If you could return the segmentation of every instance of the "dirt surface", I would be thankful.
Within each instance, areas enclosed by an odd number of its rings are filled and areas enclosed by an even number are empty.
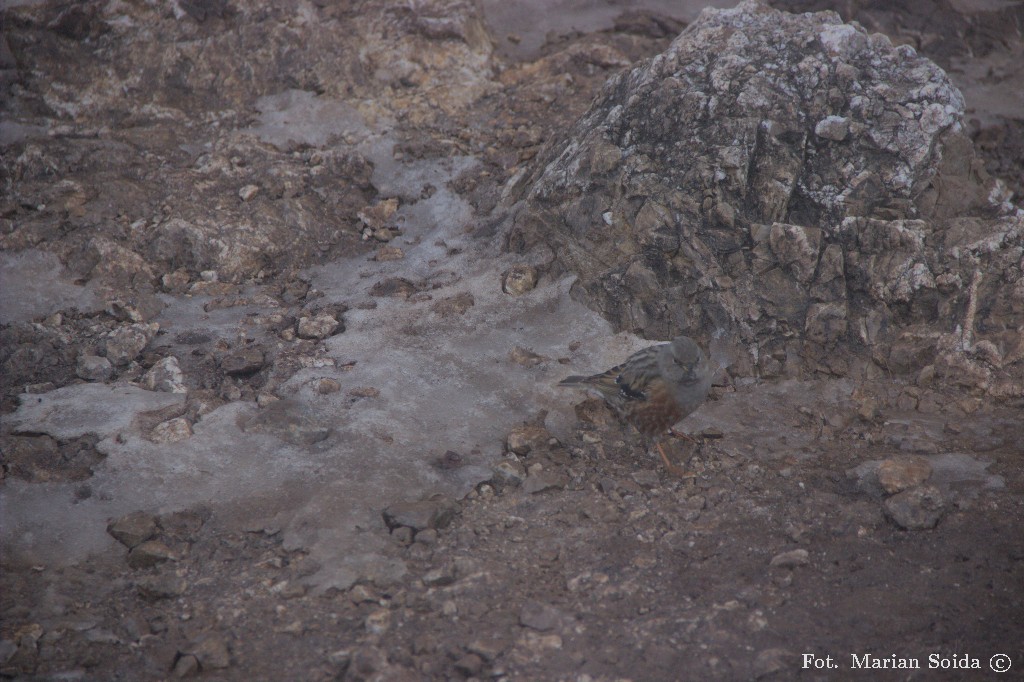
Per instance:
[[[595,342],[611,332],[562,301],[555,282],[547,299],[507,293],[532,276],[527,265],[474,263],[493,230],[492,212],[507,182],[583,112],[610,74],[663,50],[682,28],[682,20],[640,10],[571,24],[590,28],[546,36],[534,53],[490,49],[480,36],[515,47],[517,37],[461,3],[382,10],[380,3],[313,4],[356,39],[384,36],[361,52],[348,44],[326,65],[301,51],[325,49],[315,31],[288,33],[311,8],[249,7],[241,48],[274,52],[221,80],[217,62],[236,47],[216,43],[239,15],[231,2],[178,2],[164,13],[133,6],[117,24],[99,3],[3,3],[0,78],[4,91],[2,228],[6,299],[2,309],[4,524],[19,518],[19,538],[6,536],[0,588],[0,677],[26,680],[273,679],[329,680],[502,679],[516,680],[880,679],[853,663],[919,664],[883,679],[992,679],[1004,653],[1013,667],[998,680],[1024,676],[1024,406],[926,377],[756,379],[719,373],[710,402],[680,425],[696,440],[666,439],[669,456],[695,476],[672,477],[644,443],[600,402],[546,388],[571,371],[598,371],[628,354],[634,341]],[[967,96],[969,130],[988,171],[1021,196],[1024,186],[1024,121],[1011,99],[1021,88],[1021,3],[841,3],[827,6],[916,49],[948,70]],[[509,375],[496,400],[430,432],[444,405],[410,410],[429,346]],[[117,409],[80,410],[57,425],[45,423],[57,389],[119,391],[133,383],[160,399],[127,418]],[[118,113],[100,106],[99,83],[129,43],[105,38],[112,29],[146,44],[149,74]],[[337,534],[335,499],[349,495],[368,498],[371,512]],[[79,523],[107,543],[98,552],[53,529],[54,518]],[[360,110],[316,108],[301,92],[341,92]],[[166,45],[145,43],[146,18],[181,26]],[[167,490],[145,504],[117,487],[136,484]],[[447,41],[435,61],[408,58],[425,41]],[[420,229],[430,219],[455,224],[461,210],[471,217],[451,232]],[[409,339],[422,358],[402,349],[388,365],[389,338]],[[326,570],[364,552],[373,557],[347,573]],[[206,455],[175,462],[190,441],[204,443]],[[76,62],[83,67],[53,88],[47,77]],[[823,9],[824,3],[776,3],[791,12]],[[346,438],[357,444],[349,459],[330,457]],[[474,357],[473,337],[502,350]],[[421,173],[408,187],[391,162]],[[229,227],[253,236],[227,249]],[[452,289],[490,281],[494,294]],[[520,307],[522,317],[496,318],[501,307]],[[1019,348],[1002,353],[1007,366],[1022,362]],[[379,377],[392,367],[408,384]],[[458,388],[462,370],[442,376]]]

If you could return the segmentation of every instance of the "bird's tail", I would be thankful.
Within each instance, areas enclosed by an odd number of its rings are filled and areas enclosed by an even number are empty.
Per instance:
[[[562,380],[557,384],[560,386],[576,386],[588,383],[590,377],[581,375],[571,375]]]

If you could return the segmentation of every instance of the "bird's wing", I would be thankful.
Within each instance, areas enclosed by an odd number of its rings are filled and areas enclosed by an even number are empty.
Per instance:
[[[657,375],[657,359],[660,346],[653,346],[641,350],[634,354],[623,364],[608,371],[616,373],[615,380],[618,389],[625,398],[632,400],[644,400],[647,396],[647,390],[652,378]]]

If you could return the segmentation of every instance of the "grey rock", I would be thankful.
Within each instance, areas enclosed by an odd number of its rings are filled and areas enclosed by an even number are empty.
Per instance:
[[[120,327],[110,332],[105,342],[105,356],[114,366],[123,366],[136,359],[159,329],[159,325],[155,323],[148,324],[133,324]]]
[[[249,347],[240,349],[233,352],[221,359],[221,367],[228,375],[235,376],[243,376],[253,374],[258,371],[264,366],[265,360],[263,352],[258,348]]]
[[[808,564],[809,560],[809,554],[807,550],[802,548],[780,553],[773,557],[770,562],[770,567],[789,568]]]
[[[543,470],[528,476],[522,486],[523,493],[532,494],[539,493],[551,490],[559,490],[564,489],[569,482],[568,476],[552,471],[545,471]]]
[[[202,669],[225,669],[231,665],[231,656],[227,645],[223,639],[215,635],[208,635],[198,642],[193,644],[189,647],[188,652],[196,657]]]
[[[887,515],[896,525],[906,530],[924,530],[934,528],[944,514],[946,507],[945,501],[939,489],[931,485],[923,485],[900,492],[887,499],[884,504],[884,508]]]
[[[935,276],[947,270],[969,281],[959,253],[1020,236],[997,221],[973,222],[955,249],[951,239],[938,248],[937,206],[949,214],[987,205],[985,182],[956,175],[958,189],[926,192],[939,173],[961,173],[950,164],[970,165],[973,153],[962,131],[963,98],[940,68],[911,50],[842,20],[832,12],[788,14],[749,0],[729,10],[708,9],[663,53],[611,78],[589,110],[561,137],[551,142],[507,191],[507,250],[525,254],[541,248],[554,255],[551,271],[577,273],[573,295],[621,328],[652,338],[667,338],[686,328],[730,329],[762,363],[741,369],[769,376],[791,371],[770,350],[796,335],[807,344],[784,360],[843,375],[849,367],[835,347],[880,344],[919,318],[907,313],[916,300],[934,308],[939,295]],[[941,305],[953,311],[964,304],[962,292],[951,290]],[[1011,267],[1008,251],[1001,267]]]
[[[176,393],[188,393],[183,381],[183,374],[176,357],[168,356],[159,361],[143,376],[142,385],[149,390]]]
[[[512,266],[503,276],[502,288],[504,292],[515,296],[519,296],[528,292],[536,287],[537,281],[537,270],[531,266],[521,264]]]
[[[388,527],[392,529],[403,526],[411,528],[418,531],[430,528],[445,528],[454,517],[457,507],[451,499],[441,494],[424,500],[408,502],[399,502],[388,506],[382,513],[383,518]]]
[[[137,545],[129,552],[127,560],[129,566],[135,569],[149,568],[175,558],[174,552],[164,543],[158,540],[148,540]]]
[[[926,458],[919,456],[900,456],[883,460],[877,470],[877,477],[882,488],[888,493],[893,494],[924,483],[930,476],[932,472],[932,467]]]
[[[552,435],[547,429],[542,426],[527,424],[512,429],[506,437],[506,445],[508,450],[522,457],[547,444]]]
[[[526,603],[521,609],[519,615],[519,623],[526,627],[543,632],[551,630],[558,626],[563,618],[562,612],[552,606],[537,601],[531,600]]]
[[[300,338],[321,340],[332,335],[339,329],[340,325],[339,321],[333,316],[329,314],[323,313],[310,317],[300,317],[297,326],[297,333]]]
[[[136,581],[136,588],[139,594],[144,600],[152,602],[165,599],[172,599],[182,595],[187,589],[188,585],[185,579],[172,575],[159,574],[161,575],[145,576]]]
[[[173,666],[172,673],[175,677],[180,679],[195,676],[199,674],[200,668],[198,659],[194,655],[188,654],[178,655]]]
[[[440,567],[428,571],[422,576],[423,583],[429,587],[434,587],[450,585],[455,582],[455,574],[451,567]]]
[[[457,671],[468,677],[471,677],[479,674],[483,668],[483,661],[481,657],[473,653],[469,653],[458,659],[454,664]]]
[[[493,474],[491,481],[496,487],[500,489],[508,487],[517,487],[522,484],[526,477],[525,471],[522,465],[517,462],[509,460],[503,460],[494,466],[492,470]]]
[[[111,363],[107,358],[94,355],[82,355],[78,357],[76,364],[76,375],[81,378],[87,381],[104,381],[110,378],[113,372],[113,367]]]
[[[107,527],[107,532],[119,542],[130,549],[153,537],[158,531],[157,519],[154,515],[140,511],[136,511],[112,521]]]

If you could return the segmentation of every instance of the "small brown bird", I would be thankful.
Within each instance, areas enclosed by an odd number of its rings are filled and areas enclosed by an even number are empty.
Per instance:
[[[625,362],[602,373],[590,376],[569,376],[558,385],[595,389],[621,416],[635,427],[645,438],[655,439],[674,424],[694,411],[705,401],[711,385],[713,372],[705,354],[693,340],[685,336],[678,336],[671,342],[645,348],[630,356]],[[660,443],[655,440],[655,444],[667,468],[674,473],[681,473],[669,461]]]

